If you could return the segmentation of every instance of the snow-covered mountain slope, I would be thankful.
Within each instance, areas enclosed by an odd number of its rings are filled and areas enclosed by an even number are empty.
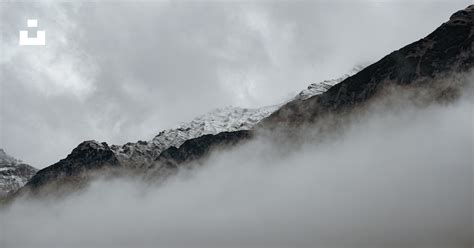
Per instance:
[[[151,140],[147,141],[139,141],[135,143],[128,143],[121,146],[113,145],[111,148],[123,162],[127,161],[139,166],[144,164],[148,164],[154,160],[164,150],[170,147],[179,147],[187,140],[203,136],[209,134],[217,134],[223,132],[229,132],[252,129],[255,125],[281,107],[282,103],[278,105],[268,106],[254,109],[235,107],[220,108],[200,116],[189,122],[181,124],[179,127],[162,131]],[[316,95],[326,92],[329,88],[338,83],[362,70],[363,66],[356,66],[349,72],[338,78],[312,84],[306,89],[300,92],[295,98],[289,100],[299,99],[304,100]]]
[[[130,142],[123,145],[109,145],[92,140],[83,142],[66,158],[38,172],[28,183],[26,188],[38,188],[49,182],[53,182],[61,177],[65,174],[72,175],[79,175],[84,171],[103,168],[107,166],[117,168],[121,167],[131,169],[135,171],[149,171],[154,168],[153,172],[162,171],[155,167],[156,161],[164,151],[179,148],[188,141],[192,142],[191,147],[197,143],[204,145],[208,143],[213,143],[209,140],[218,140],[222,137],[233,137],[233,134],[240,132],[236,137],[245,137],[250,136],[244,132],[254,128],[256,124],[280,108],[282,104],[254,109],[234,107],[228,107],[215,110],[203,115],[199,116],[191,121],[180,125],[176,128],[162,131],[152,139],[147,141]],[[185,153],[200,154],[206,150],[193,149],[188,146]],[[225,133],[231,133],[226,136]]]
[[[228,107],[215,110],[203,115],[199,116],[191,121],[183,124],[174,129],[170,129],[162,131],[152,139],[148,141],[139,141],[135,143],[128,143],[121,146],[112,145],[111,148],[118,156],[119,160],[124,163],[131,164],[139,167],[143,165],[150,164],[164,150],[170,147],[179,147],[187,140],[203,136],[209,134],[217,134],[223,132],[228,132],[244,130],[249,130],[256,125],[259,121],[268,116],[279,108],[281,105],[276,105],[253,109],[234,107]]]
[[[295,98],[295,100],[299,99],[300,100],[305,100],[313,96],[321,94],[325,92],[330,88],[335,85],[341,82],[347,78],[353,75],[354,75],[360,71],[365,67],[361,66],[357,66],[352,69],[352,70],[340,77],[335,79],[325,80],[321,82],[315,83],[310,84],[307,88],[299,93]]]
[[[0,149],[0,197],[5,196],[9,191],[14,191],[26,184],[29,179],[36,173],[37,169],[26,164],[25,164],[20,160],[14,158],[5,153],[4,149]]]
[[[278,109],[281,105],[276,105],[253,109],[234,107],[229,107],[215,110],[200,116],[188,123],[184,123],[177,128],[160,132],[151,142],[159,146],[173,146],[177,147],[187,140],[193,138],[199,137],[208,134],[216,134],[222,132],[228,132],[242,130],[249,130],[261,120],[269,115]]]

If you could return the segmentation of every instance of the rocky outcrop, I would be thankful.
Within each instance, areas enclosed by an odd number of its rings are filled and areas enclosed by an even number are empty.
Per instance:
[[[90,172],[92,172],[106,168],[117,168],[121,166],[115,154],[106,143],[99,143],[95,141],[85,141],[77,147],[65,158],[56,163],[37,172],[28,182],[25,186],[28,190],[34,190],[51,183],[59,183],[68,181],[81,183],[83,179],[88,177]]]
[[[7,195],[8,193],[13,192],[25,185],[28,181],[37,171],[37,169],[29,165],[24,163],[20,160],[14,158],[5,153],[4,149],[0,149],[0,198]]]
[[[116,153],[105,143],[101,143],[94,141],[86,141],[82,143],[77,147],[64,159],[48,167],[37,172],[22,189],[20,193],[26,192],[31,193],[43,193],[42,190],[46,189],[51,193],[66,192],[78,189],[84,186],[93,178],[106,174],[114,174],[115,176],[124,175],[138,175],[143,174],[145,179],[150,180],[164,179],[168,176],[176,172],[179,166],[188,162],[203,158],[210,153],[213,148],[218,147],[223,148],[235,145],[239,142],[250,138],[252,135],[251,131],[245,130],[231,132],[224,132],[214,135],[210,134],[185,141],[181,146],[177,147],[172,146],[166,149],[155,159],[144,167],[137,167],[129,161],[118,157]]]
[[[228,132],[224,132],[214,135],[205,135],[198,138],[192,139],[185,142],[179,147],[171,147],[162,152],[159,157],[155,161],[155,166],[164,166],[170,168],[176,168],[183,163],[201,158],[208,154],[215,147],[226,148],[224,147],[232,146],[243,140],[253,137],[251,131],[241,130],[242,131]]]
[[[113,145],[110,147],[116,154],[121,164],[137,169],[149,167],[162,152],[171,147],[179,147],[188,140],[194,139],[206,135],[215,135],[224,132],[231,132],[251,129],[261,120],[266,117],[279,108],[279,104],[255,109],[232,107],[217,109],[206,114],[196,117],[191,121],[180,125],[179,127],[162,131],[152,139],[148,141],[129,142],[121,146]]]
[[[318,95],[322,94],[328,90],[333,86],[341,82],[347,78],[357,73],[363,69],[363,66],[355,66],[352,70],[342,76],[338,78],[327,80],[321,81],[323,82],[314,83],[310,84],[306,89],[302,91],[293,99],[291,100],[305,100],[310,98],[316,95]]]

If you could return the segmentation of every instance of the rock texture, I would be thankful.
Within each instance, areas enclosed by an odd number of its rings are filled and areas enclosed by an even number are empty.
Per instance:
[[[130,142],[121,146],[113,145],[110,147],[115,153],[122,164],[126,164],[131,167],[138,168],[149,166],[163,151],[171,147],[180,147],[185,141],[206,135],[213,134],[217,134],[223,132],[229,132],[252,129],[259,121],[268,116],[279,108],[279,104],[255,109],[232,107],[217,109],[208,113],[197,117],[190,122],[181,124],[178,128],[166,130],[162,131],[152,139],[148,141],[139,141],[135,143]]]
[[[251,131],[245,130],[239,130],[241,131],[227,132],[222,132],[218,134],[214,135],[205,135],[194,139],[188,140],[182,144],[179,148],[175,147],[171,147],[162,152],[158,158],[154,161],[158,164],[164,165],[170,167],[176,167],[180,164],[185,162],[194,160],[200,158],[209,153],[212,148],[216,146],[222,147],[223,146],[229,146],[234,145],[241,140],[250,138],[252,135]]]
[[[345,79],[357,73],[363,69],[363,66],[356,66],[349,72],[340,77],[335,79],[325,80],[321,82],[315,83],[310,84],[307,88],[299,93],[293,100],[305,100],[310,98],[316,95],[320,95],[328,90],[333,86],[341,82]]]
[[[204,158],[216,147],[223,149],[234,146],[239,143],[249,139],[254,136],[253,135],[252,131],[246,130],[239,130],[241,131],[228,132],[224,132],[214,135],[209,134],[193,139],[188,140],[178,147],[171,147],[162,152],[156,159],[153,164],[147,171],[147,178],[155,178],[165,177],[176,172],[180,167],[181,165]]]
[[[163,131],[148,141],[139,141],[135,143],[130,142],[121,146],[113,145],[109,146],[105,141],[101,143],[93,140],[83,142],[77,147],[64,159],[39,171],[25,186],[23,191],[35,192],[50,184],[62,184],[64,188],[75,188],[83,186],[92,176],[104,170],[111,171],[115,174],[145,174],[148,179],[153,175],[161,177],[158,172],[165,174],[164,170],[167,169],[167,175],[172,173],[169,169],[192,158],[203,157],[210,149],[214,143],[219,145],[234,144],[233,140],[239,140],[250,136],[249,130],[262,119],[274,112],[279,106],[275,105],[256,109],[238,108],[230,107],[216,110],[196,118],[190,122],[184,123],[177,128]]]
[[[80,182],[83,178],[88,176],[86,172],[102,169],[108,167],[119,167],[120,165],[118,160],[115,154],[106,143],[99,143],[95,141],[85,141],[77,147],[65,158],[56,163],[37,172],[28,182],[25,187],[32,189],[36,189],[51,183],[60,183],[66,181]]]
[[[37,169],[29,165],[24,163],[20,160],[14,158],[5,153],[4,149],[0,149],[0,197],[7,195],[7,194],[16,190],[25,185],[30,178],[37,172]]]

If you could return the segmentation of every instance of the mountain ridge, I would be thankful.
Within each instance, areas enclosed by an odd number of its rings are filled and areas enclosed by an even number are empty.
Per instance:
[[[252,137],[257,130],[270,130],[275,127],[283,127],[296,126],[306,123],[311,123],[318,119],[331,114],[350,112],[362,105],[370,102],[383,88],[391,86],[408,86],[420,89],[424,87],[432,90],[441,95],[450,88],[441,81],[441,88],[434,87],[433,80],[453,73],[466,72],[473,67],[474,4],[470,6],[453,14],[450,19],[424,38],[407,45],[385,56],[378,61],[370,65],[330,87],[325,92],[304,98],[296,97],[273,112],[257,121],[247,131],[237,130],[224,133],[198,133],[202,136],[178,140],[176,145],[171,145],[164,150],[153,149],[148,157],[146,149],[150,142],[142,141],[135,143],[128,143],[121,147],[117,146],[109,146],[105,143],[90,141],[83,142],[66,158],[53,165],[42,170],[26,184],[24,188],[39,188],[60,176],[64,179],[72,178],[86,171],[102,168],[106,166],[114,168],[128,167],[154,171],[159,176],[161,167],[176,170],[180,164],[201,158],[210,152],[213,148],[225,143],[225,136],[231,140],[225,146],[231,146]],[[179,137],[180,132],[186,132],[187,127],[180,130],[176,128]],[[139,155],[133,158],[133,154]]]
[[[450,19],[424,38],[403,47],[393,52],[330,88],[324,94],[313,96],[303,103],[297,99],[286,104],[263,121],[263,125],[271,126],[277,123],[291,123],[287,121],[297,119],[301,122],[314,121],[319,115],[329,111],[341,111],[346,106],[352,106],[360,103],[372,97],[380,87],[389,84],[406,85],[418,80],[428,79],[429,80],[448,72],[465,72],[472,67],[474,59],[472,54],[473,50],[474,28],[474,4],[453,14]]]
[[[135,170],[152,170],[152,174],[157,174],[157,171],[163,171],[160,165],[156,164],[160,162],[168,166],[172,164],[177,165],[188,159],[179,159],[185,154],[194,154],[198,150],[189,148],[189,144],[201,143],[206,140],[218,139],[224,143],[221,137],[234,132],[236,137],[248,138],[252,136],[251,129],[263,119],[278,109],[283,104],[254,108],[255,109],[235,107],[219,108],[195,118],[189,122],[183,123],[176,128],[162,131],[150,140],[146,141],[129,142],[123,145],[112,145],[94,140],[82,141],[67,157],[52,165],[40,170],[37,176],[26,186],[32,188],[39,188],[51,181],[59,180],[63,177],[76,177],[75,181],[84,179],[89,176],[81,175],[88,170],[101,170],[107,167],[124,170],[133,174]],[[323,93],[327,88],[339,82],[350,75],[360,70],[361,66],[353,68],[350,72],[338,78],[310,84],[307,89],[300,92],[295,98],[301,98],[308,97]],[[105,151],[114,157],[113,161],[102,161],[99,167],[94,161],[102,159],[90,153],[99,153]],[[75,161],[77,151],[88,151],[80,156],[88,157],[91,161]],[[204,152],[198,152],[202,157],[210,150],[204,148]],[[82,163],[84,168],[75,166]],[[179,150],[183,146],[185,151]],[[172,174],[171,171],[164,174]],[[226,137],[234,136],[231,134]]]

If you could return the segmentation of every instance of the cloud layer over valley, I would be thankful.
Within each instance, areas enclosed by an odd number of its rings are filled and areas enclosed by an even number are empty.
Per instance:
[[[159,187],[124,179],[96,181],[87,190],[57,201],[19,200],[9,208],[0,212],[1,223],[0,240],[1,247],[157,247],[316,247],[437,247],[466,247],[472,244],[473,193],[472,188],[474,142],[472,89],[468,89],[459,101],[414,108],[405,103],[395,108],[385,108],[378,105],[339,133],[319,143],[313,135],[316,126],[301,130],[307,137],[296,145],[291,141],[278,142],[263,135],[231,150],[215,152],[194,169],[184,170]]]

